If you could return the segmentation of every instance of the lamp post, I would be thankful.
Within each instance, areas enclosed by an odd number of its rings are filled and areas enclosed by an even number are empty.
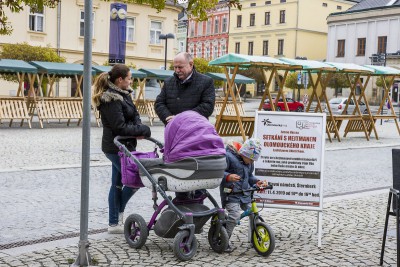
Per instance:
[[[175,38],[174,34],[170,33],[166,34],[161,34],[159,35],[159,39],[165,39],[165,53],[164,64],[164,68],[166,71],[167,61],[167,47],[168,39],[173,39]]]

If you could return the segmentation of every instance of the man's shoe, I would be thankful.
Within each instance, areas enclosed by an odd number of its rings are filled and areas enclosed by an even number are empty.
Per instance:
[[[229,246],[228,244],[228,246],[225,250],[224,252],[226,253],[230,253],[234,251],[236,248],[236,247],[230,244]]]
[[[109,225],[108,228],[108,233],[111,234],[123,234],[124,232],[124,226],[122,225],[116,224],[112,224],[114,225]]]

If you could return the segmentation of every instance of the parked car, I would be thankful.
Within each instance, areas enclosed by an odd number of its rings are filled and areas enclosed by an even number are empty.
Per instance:
[[[287,106],[288,104],[289,111],[293,111],[300,112],[304,111],[304,104],[301,102],[293,100],[295,99],[290,98],[286,98]],[[281,97],[278,102],[276,108],[277,111],[284,110],[285,110],[283,99]],[[272,110],[271,107],[269,99],[268,98],[265,102],[264,100],[263,109],[264,110],[268,111]],[[274,97],[272,101],[276,101]]]
[[[344,114],[343,112],[348,100],[348,98],[334,98],[328,101],[332,112],[332,114],[342,114],[346,115],[347,114],[353,114],[353,112],[355,108],[356,107],[354,102],[351,98],[346,112]],[[360,101],[359,102],[359,107],[362,115],[363,114],[367,114],[368,112],[367,108],[364,102]],[[329,112],[326,106],[325,107],[325,112]]]

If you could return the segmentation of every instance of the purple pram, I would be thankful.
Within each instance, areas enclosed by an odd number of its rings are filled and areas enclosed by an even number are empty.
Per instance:
[[[189,260],[194,256],[197,250],[197,242],[194,233],[199,233],[205,223],[212,218],[208,236],[208,240],[212,249],[219,253],[223,252],[228,245],[229,238],[224,227],[225,219],[225,211],[219,207],[214,198],[206,191],[200,198],[187,201],[173,200],[166,195],[166,191],[184,192],[199,189],[208,189],[218,187],[223,177],[226,166],[225,151],[222,140],[207,119],[193,111],[186,111],[176,116],[167,126],[165,130],[165,146],[153,138],[146,138],[164,150],[164,157],[151,159],[136,159],[118,140],[124,137],[117,136],[114,141],[121,151],[137,165],[142,182],[147,187],[152,189],[155,212],[147,225],[142,216],[138,214],[132,214],[126,219],[124,229],[125,238],[130,246],[137,249],[142,247],[145,243],[150,230],[154,230],[157,235],[166,238],[174,237],[174,243],[173,247],[175,256],[181,260]],[[211,209],[201,203],[206,196],[215,207]],[[165,199],[157,205],[157,192]]]

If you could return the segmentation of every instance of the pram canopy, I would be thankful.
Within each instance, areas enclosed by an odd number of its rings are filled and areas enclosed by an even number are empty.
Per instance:
[[[165,140],[164,153],[164,159],[165,163],[172,163],[186,158],[193,157],[225,155],[225,150],[223,141],[216,131],[214,127],[205,117],[194,111],[185,111],[175,116],[175,117],[171,122],[167,124],[164,135]]]

